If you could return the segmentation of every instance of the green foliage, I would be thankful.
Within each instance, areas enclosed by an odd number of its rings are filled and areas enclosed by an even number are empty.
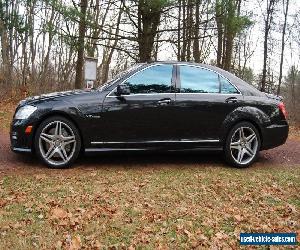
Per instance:
[[[42,32],[46,33],[50,33],[51,34],[56,32],[56,27],[52,22],[48,21],[43,25],[42,30]]]
[[[61,1],[57,0],[51,0],[49,1],[53,8],[60,13],[61,13],[64,18],[66,22],[74,21],[78,21],[81,15],[80,10],[80,9],[75,7],[71,5],[65,4]]]
[[[233,16],[227,19],[228,23],[228,27],[229,26],[232,33],[237,34],[239,33],[253,24],[253,22],[248,18],[250,17],[244,16]]]
[[[222,21],[223,25],[227,27],[227,32],[231,34],[234,36],[239,33],[253,24],[253,23],[248,16],[242,16],[238,14],[238,12],[236,0],[216,0],[216,15],[219,16]]]
[[[16,10],[12,10],[12,13],[6,13],[6,8],[5,4],[9,4],[7,2],[3,3],[5,2],[0,1],[0,17],[4,25],[7,29],[14,29],[19,33],[23,33],[29,29],[24,20],[24,16],[18,14]]]

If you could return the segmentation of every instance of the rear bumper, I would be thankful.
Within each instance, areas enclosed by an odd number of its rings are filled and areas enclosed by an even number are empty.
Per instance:
[[[285,121],[281,124],[274,124],[264,128],[263,133],[263,137],[261,149],[262,150],[270,149],[281,145],[285,143],[287,139],[289,130],[289,127],[286,121]]]

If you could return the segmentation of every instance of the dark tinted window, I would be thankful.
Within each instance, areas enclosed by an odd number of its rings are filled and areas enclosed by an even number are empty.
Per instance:
[[[181,92],[186,93],[219,93],[219,87],[220,87],[218,78],[218,74],[208,70],[191,66],[180,66],[181,91]]]
[[[236,88],[226,79],[220,76],[221,89],[221,93],[228,94],[237,94],[238,92]]]
[[[167,93],[171,91],[171,84],[173,65],[156,65],[158,66],[153,66],[142,71],[138,73],[126,80],[125,84],[127,84],[130,88],[131,93],[135,94],[140,93]]]

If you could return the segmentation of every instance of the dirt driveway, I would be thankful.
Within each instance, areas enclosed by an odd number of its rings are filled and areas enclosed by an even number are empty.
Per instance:
[[[93,169],[101,166],[110,167],[116,167],[124,165],[129,165],[132,167],[141,167],[145,166],[149,167],[158,165],[161,166],[165,166],[176,165],[176,167],[187,166],[196,164],[200,166],[210,165],[211,166],[224,165],[221,153],[208,153],[203,152],[199,153],[145,154],[130,153],[132,154],[112,154],[106,153],[95,156],[85,157],[78,160],[75,169]],[[7,132],[0,131],[0,173],[7,173],[13,170],[13,172],[18,171],[22,172],[27,171],[34,170],[35,172],[40,170],[45,171],[45,167],[37,160],[37,158],[30,155],[21,155],[11,152],[10,147],[9,136]],[[253,167],[268,166],[279,166],[300,167],[300,140],[297,138],[290,138],[286,143],[286,144],[274,149],[260,152],[259,160],[255,164]]]

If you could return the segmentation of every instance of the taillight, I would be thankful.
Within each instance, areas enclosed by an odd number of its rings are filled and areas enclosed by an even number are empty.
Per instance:
[[[282,102],[281,101],[278,105],[279,110],[281,111],[285,118],[286,120],[287,118],[287,114],[288,116],[284,103]]]

